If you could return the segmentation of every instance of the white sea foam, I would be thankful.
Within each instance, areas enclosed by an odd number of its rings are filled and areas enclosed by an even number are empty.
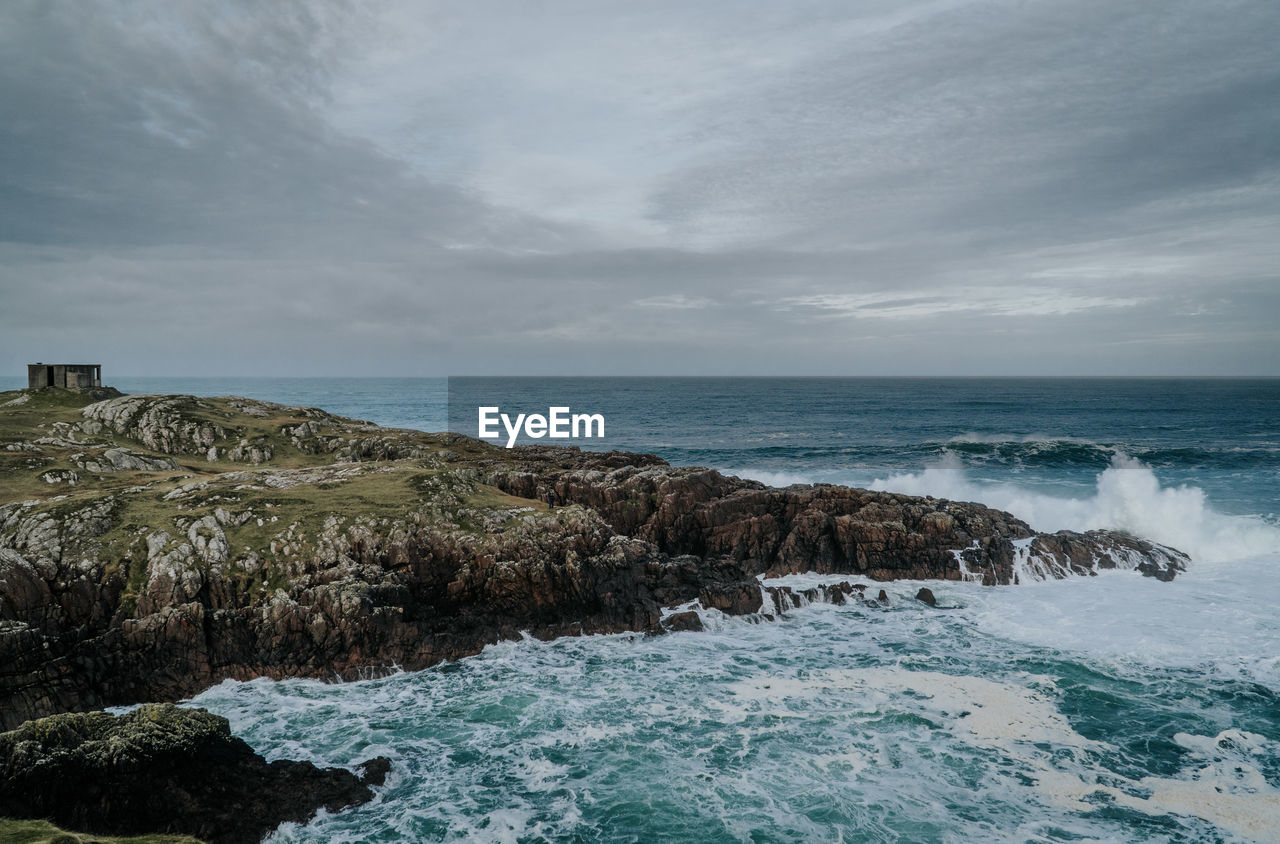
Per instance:
[[[797,591],[849,578],[868,585],[867,595],[885,589],[893,607],[919,607],[913,596],[921,585],[930,587],[942,607],[955,608],[978,629],[1000,639],[1077,655],[1081,659],[1117,667],[1194,669],[1220,680],[1245,680],[1280,690],[1280,622],[1270,601],[1258,596],[1280,594],[1280,556],[1264,556],[1195,567],[1168,584],[1126,572],[1103,572],[1094,577],[1024,581],[1018,588],[988,588],[972,582],[898,581],[885,583],[843,575],[802,574],[764,580],[766,586],[787,586]]]
[[[1100,780],[1091,760],[1108,746],[1079,734],[1057,708],[1052,696],[1053,678],[1025,674],[1020,683],[998,682],[980,677],[882,667],[814,672],[800,678],[755,678],[732,685],[728,701],[716,703],[738,721],[764,714],[775,718],[804,717],[813,709],[811,702],[827,696],[855,697],[861,708],[880,711],[906,708],[940,720],[958,741],[997,751],[1017,764],[1020,775],[1031,779],[1038,794],[1063,808],[1088,812],[1092,807],[1088,801],[1102,795],[1127,808],[1153,815],[1170,814],[1201,818],[1233,834],[1258,841],[1280,827],[1280,791],[1268,782],[1257,765],[1280,746],[1256,734],[1231,729],[1212,737],[1178,733],[1174,739],[1196,759],[1196,767],[1184,778],[1148,776],[1133,780],[1113,773]]]
[[[1280,621],[1268,596],[1280,593],[1280,557],[1269,555],[1225,562],[1211,566],[1195,566],[1168,584],[1119,572],[1067,581],[1028,583],[1015,589],[996,590],[945,585],[933,587],[940,601],[965,606],[965,615],[987,633],[1018,642],[1075,653],[1092,660],[1199,669],[1223,679],[1246,679],[1280,689]]]
[[[951,437],[948,441],[953,443],[986,444],[1000,445],[1009,443],[1032,444],[1070,443],[1088,445],[1097,445],[1091,441],[1081,438],[1041,433],[1021,434],[986,433],[976,432],[967,432]]]
[[[884,667],[860,669],[837,669],[811,673],[804,677],[790,678],[757,677],[730,686],[730,698],[714,703],[736,720],[763,713],[779,717],[803,717],[803,710],[793,706],[796,699],[856,693],[864,699],[886,707],[891,699],[900,706],[899,695],[909,695],[911,700],[928,701],[921,706],[946,719],[954,731],[992,745],[1005,745],[1016,742],[1045,743],[1082,750],[1102,747],[1077,733],[1046,694],[1032,687],[1036,684],[1052,686],[1051,678],[1026,675],[1027,687],[998,682],[979,677]]]
[[[954,613],[927,608],[911,599],[916,583],[889,583],[889,608],[814,605],[767,624],[725,617],[718,632],[658,637],[625,635],[501,642],[451,668],[336,686],[307,681],[223,683],[193,701],[231,718],[235,731],[274,759],[285,754],[343,766],[379,753],[393,758],[392,777],[375,804],[280,830],[281,841],[361,840],[393,831],[402,838],[491,841],[588,837],[627,832],[650,840],[680,838],[696,827],[709,839],[887,840],[911,835],[954,840],[1042,840],[1054,829],[1093,841],[1128,837],[1125,819],[1096,814],[1100,802],[1154,817],[1176,817],[1190,837],[1218,833],[1258,840],[1280,820],[1280,793],[1267,777],[1278,744],[1230,725],[1231,713],[1192,692],[1182,707],[1202,714],[1173,738],[1186,754],[1178,766],[1157,772],[1116,765],[1135,716],[1160,725],[1168,687],[1144,688],[1150,671],[1090,659],[1087,664],[1129,679],[1124,715],[1084,731],[1062,705],[1064,689],[1049,660],[1037,660],[1034,674],[1019,668],[1005,639],[984,635],[988,614],[1010,599],[1014,627],[1076,590],[1084,597],[1061,607],[1069,618],[1106,591],[1088,592],[1094,585],[1144,584],[1162,592],[1176,585],[1120,575],[997,590],[967,583],[935,584],[942,606],[968,608]],[[769,582],[804,588],[833,578],[801,574]],[[1063,638],[1085,637],[1091,619],[1082,619]],[[1040,631],[1047,635],[1061,616],[1045,619]],[[1128,594],[1139,605],[1152,596]]]
[[[977,502],[1013,513],[1040,531],[1107,529],[1121,530],[1186,551],[1196,562],[1213,562],[1280,553],[1280,527],[1256,517],[1223,515],[1208,505],[1204,491],[1196,486],[1163,487],[1150,467],[1133,458],[1117,455],[1097,479],[1093,496],[1085,498],[1067,498],[1045,494],[1010,483],[979,483],[971,479],[955,456],[917,472],[899,474],[873,481],[871,488],[902,493]]]
[[[1096,786],[1089,791],[1106,793],[1120,805],[1151,814],[1173,814],[1201,818],[1244,839],[1256,841],[1272,840],[1280,825],[1280,791],[1271,785],[1259,769],[1260,757],[1275,756],[1280,745],[1255,734],[1233,729],[1212,737],[1175,734],[1175,741],[1190,751],[1198,766],[1188,778],[1144,777],[1136,781],[1137,791],[1113,786]]]

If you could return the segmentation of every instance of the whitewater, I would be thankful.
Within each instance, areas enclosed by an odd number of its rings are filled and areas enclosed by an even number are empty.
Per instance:
[[[1181,549],[1200,563],[1218,563],[1272,553],[1280,549],[1280,528],[1273,522],[1257,516],[1226,515],[1209,506],[1205,490],[1191,485],[1163,486],[1150,466],[1119,453],[1097,478],[1093,495],[1080,498],[1063,497],[1037,492],[1012,482],[976,483],[970,479],[958,457],[951,455],[920,471],[896,474],[867,485],[872,489],[982,503],[1015,514],[1039,531],[1107,529],[1123,531]]]
[[[888,606],[812,604],[775,617],[729,617],[701,609],[705,632],[509,641],[451,665],[346,684],[305,681],[224,682],[189,701],[229,718],[235,731],[266,756],[348,766],[379,753],[394,761],[388,786],[368,805],[277,832],[278,841],[1280,841],[1280,533],[1280,384],[1274,381],[810,379],[596,379],[587,385],[558,384],[553,403],[599,407],[620,436],[607,445],[656,452],[675,463],[709,466],[772,484],[829,482],[982,503],[1011,512],[1039,530],[1119,529],[1184,550],[1192,559],[1188,572],[1165,584],[1126,570],[997,588],[962,582],[874,582],[854,576],[799,575],[763,583],[804,587],[846,579],[887,591]],[[314,405],[391,424],[441,428],[441,384],[419,385],[430,400],[407,405],[402,385],[335,382],[273,384],[248,380],[209,389]],[[937,609],[913,599],[922,584],[936,592]],[[723,418],[747,419],[745,427],[727,430]]]

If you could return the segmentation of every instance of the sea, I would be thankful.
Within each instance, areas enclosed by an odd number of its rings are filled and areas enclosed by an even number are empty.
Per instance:
[[[1280,841],[1280,379],[599,378],[486,380],[482,387],[513,407],[559,404],[604,415],[609,437],[579,446],[651,451],[678,465],[700,465],[774,485],[833,483],[979,502],[1009,511],[1039,530],[1119,529],[1187,551],[1190,569],[1169,584],[1124,571],[1002,587],[933,581],[937,609],[912,599],[920,582],[867,583],[891,596],[888,608],[810,604],[774,620],[703,612],[705,632],[507,641],[455,663],[358,682],[224,682],[189,701],[228,718],[235,732],[266,756],[348,767],[377,754],[394,761],[386,787],[367,805],[279,829],[275,841],[711,842]],[[108,378],[123,391],[239,395],[315,407],[388,425],[438,431],[450,425],[467,384],[439,379]],[[798,574],[775,582],[801,586],[834,579]]]

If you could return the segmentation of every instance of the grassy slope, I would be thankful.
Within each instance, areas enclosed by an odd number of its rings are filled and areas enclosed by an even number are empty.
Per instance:
[[[187,540],[183,525],[219,511],[254,514],[242,525],[223,525],[233,559],[254,551],[264,562],[259,572],[231,572],[242,580],[247,593],[268,597],[283,577],[277,564],[304,553],[329,520],[385,525],[398,519],[419,520],[435,511],[452,529],[465,528],[490,513],[523,508],[546,509],[540,501],[516,498],[478,483],[468,464],[501,451],[480,443],[409,430],[370,428],[365,423],[266,404],[254,405],[260,416],[246,414],[226,398],[201,399],[202,406],[184,410],[184,418],[215,422],[229,434],[217,443],[223,452],[243,439],[272,448],[272,459],[260,465],[208,460],[201,454],[161,454],[132,439],[106,431],[93,436],[73,429],[70,437],[94,446],[36,443],[39,438],[67,438],[67,426],[83,422],[82,408],[95,400],[63,389],[0,392],[0,505],[19,501],[36,502],[30,512],[46,512],[63,521],[94,502],[110,501],[109,527],[80,546],[63,549],[102,561],[107,572],[128,565],[131,585],[125,601],[134,600],[146,580],[147,536],[163,530],[172,536],[168,548]],[[283,431],[309,420],[323,435],[354,439],[385,436],[402,446],[424,449],[426,457],[338,464],[331,453],[312,454],[296,447]],[[96,456],[112,445],[143,455],[171,457],[181,466],[178,470],[89,473],[75,464],[77,455]],[[48,483],[41,476],[52,470],[75,471],[80,479],[74,483]],[[200,484],[178,498],[165,499],[172,491]],[[5,446],[24,443],[39,450],[9,451]]]

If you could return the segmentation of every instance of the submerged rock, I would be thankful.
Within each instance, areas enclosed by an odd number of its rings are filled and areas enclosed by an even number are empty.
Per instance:
[[[50,819],[59,825],[101,834],[183,833],[217,844],[255,843],[286,820],[305,824],[320,807],[335,811],[370,800],[390,766],[382,756],[365,764],[364,778],[341,768],[318,768],[310,763],[284,760],[269,763],[232,734],[226,719],[198,709],[182,709],[169,704],[151,704],[117,717],[103,712],[57,715],[32,721],[0,736],[0,816]]]

